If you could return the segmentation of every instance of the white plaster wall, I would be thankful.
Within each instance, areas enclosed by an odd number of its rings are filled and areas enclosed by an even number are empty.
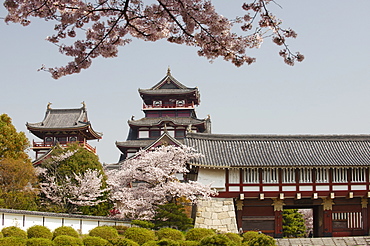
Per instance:
[[[225,170],[223,169],[214,169],[200,168],[199,171],[198,175],[198,179],[197,181],[205,185],[207,185],[211,184],[211,186],[212,188],[223,189],[225,188],[225,181],[226,183],[225,176]]]
[[[26,215],[28,216],[26,216],[25,227],[28,228],[35,225],[43,225],[43,218],[39,216]]]
[[[44,220],[44,226],[48,227],[49,229],[53,231],[54,230],[59,227],[62,226],[63,222],[62,224],[62,218],[56,217],[45,217]],[[23,228],[26,229],[28,228]]]
[[[34,225],[43,225],[47,227],[52,231],[61,226],[69,226],[73,228],[83,234],[87,234],[90,230],[98,226],[109,225],[119,225],[130,226],[130,222],[126,221],[117,221],[101,218],[94,219],[86,218],[79,218],[59,217],[43,215],[32,215],[20,212],[18,213],[14,213],[0,212],[0,230],[5,227],[16,226],[26,231],[30,227]]]

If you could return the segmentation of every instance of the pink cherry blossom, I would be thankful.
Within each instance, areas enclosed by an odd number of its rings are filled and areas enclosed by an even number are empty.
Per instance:
[[[302,61],[304,57],[292,53],[285,42],[285,38],[294,38],[298,35],[292,29],[285,29],[281,27],[282,21],[275,17],[267,8],[269,3],[277,4],[273,0],[256,0],[242,5],[242,9],[247,13],[242,17],[226,18],[216,11],[210,0],[158,0],[148,3],[142,0],[101,0],[97,1],[69,0],[5,0],[4,5],[9,12],[4,21],[18,23],[24,26],[30,25],[31,18],[39,18],[55,23],[53,34],[45,39],[59,46],[59,52],[74,59],[66,65],[61,67],[41,69],[51,73],[52,77],[56,79],[71,74],[78,73],[83,69],[89,68],[93,59],[101,56],[106,58],[118,56],[118,47],[127,45],[134,38],[150,41],[156,41],[164,39],[172,43],[198,47],[198,54],[212,61],[220,56],[237,66],[254,63],[256,59],[247,55],[248,49],[259,48],[264,38],[274,35],[273,41],[279,45],[285,45],[286,54],[283,58],[288,65],[293,65],[295,61]],[[239,26],[240,33],[235,33],[235,26]]]
[[[108,183],[111,188],[111,200],[114,201],[116,208],[119,212],[116,216],[134,219],[150,219],[154,216],[156,205],[163,204],[177,198],[185,197],[195,204],[198,199],[204,199],[217,194],[217,192],[206,185],[194,181],[178,180],[179,175],[183,175],[189,172],[187,164],[191,159],[202,157],[191,148],[184,146],[179,147],[171,146],[163,146],[149,151],[140,151],[136,157],[123,162],[120,170],[113,170],[108,172]]]

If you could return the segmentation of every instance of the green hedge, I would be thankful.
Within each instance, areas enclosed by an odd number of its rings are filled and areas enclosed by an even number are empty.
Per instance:
[[[82,239],[71,236],[65,235],[62,235],[55,237],[53,241],[55,245],[56,246],[83,246],[83,242]]]
[[[26,240],[18,237],[3,237],[5,238],[0,238],[0,245],[3,246],[26,246]]]
[[[30,238],[26,241],[26,245],[29,246],[53,246],[55,245],[53,241],[49,239],[43,238]]]
[[[79,238],[79,235],[77,231],[71,227],[67,226],[62,226],[57,228],[56,228],[53,233],[53,238],[55,238],[62,235],[65,235],[77,238]]]
[[[27,233],[23,230],[19,228],[14,226],[9,226],[11,227],[6,227],[2,229],[2,233],[4,237],[16,237],[24,239],[27,239]]]
[[[35,225],[33,226],[28,228],[27,231],[28,238],[41,238],[50,239],[50,241],[53,237],[53,235],[49,228],[48,228],[44,226],[39,225]]]
[[[97,227],[96,227],[89,232],[89,235],[95,237],[99,237],[108,240],[110,240],[118,237],[119,235],[116,229],[112,227],[106,226],[99,226]]]
[[[198,246],[199,244],[199,242],[197,241],[179,241],[180,246]]]
[[[210,229],[200,228],[193,228],[188,231],[185,236],[187,241],[199,241],[204,238],[210,236],[212,236],[216,234],[214,230]]]
[[[226,236],[222,234],[218,234],[216,235],[215,235],[203,238],[200,242],[199,245],[204,246],[215,246],[213,245],[220,246],[235,246],[237,245]]]
[[[117,239],[110,240],[111,244],[115,246],[138,246],[140,245],[136,242],[135,242],[132,240],[125,238],[115,238]]]
[[[180,231],[172,228],[162,228],[156,232],[156,234],[159,240],[164,239],[181,240],[185,239],[184,238],[184,234]]]
[[[257,236],[249,240],[250,241],[243,242],[243,246],[276,246],[276,243],[274,239],[270,236],[263,234],[258,234]]]
[[[104,239],[100,237],[91,236],[87,236],[83,238],[83,244],[86,246],[109,246],[111,245],[108,240]]]
[[[141,245],[148,241],[152,240],[156,240],[155,232],[151,230],[143,228],[137,227],[131,227],[126,230],[123,235],[126,238],[134,241]]]
[[[180,246],[198,246],[199,244],[199,242],[197,241],[179,241]]]
[[[242,243],[243,238],[238,234],[236,233],[225,233],[225,237],[226,236],[237,245],[241,245]]]
[[[157,245],[162,246],[180,246],[179,242],[175,241],[176,240],[166,239],[161,239],[163,240],[159,240],[157,243]]]

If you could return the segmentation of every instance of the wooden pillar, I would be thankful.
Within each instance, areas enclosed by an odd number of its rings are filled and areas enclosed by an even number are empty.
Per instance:
[[[237,227],[239,231],[240,232],[244,231],[243,230],[242,220],[243,212],[244,201],[239,199],[236,202],[236,206],[237,210],[236,211]]]
[[[331,237],[333,232],[332,223],[332,205],[334,204],[333,200],[329,197],[323,199],[323,204],[322,202],[324,212],[323,221],[324,229],[323,236],[326,237]]]
[[[361,200],[362,213],[363,227],[365,235],[369,235],[369,226],[368,209],[368,199],[365,197],[364,196]]]
[[[283,205],[285,205],[281,199],[273,199],[274,213],[275,217],[274,232],[274,237],[277,238],[282,238],[283,236],[283,220],[282,216],[283,210]]]
[[[282,213],[284,212],[280,211],[276,211],[274,212],[275,214],[275,226],[274,237],[277,238],[282,238],[283,236],[283,221],[282,216],[283,218]]]

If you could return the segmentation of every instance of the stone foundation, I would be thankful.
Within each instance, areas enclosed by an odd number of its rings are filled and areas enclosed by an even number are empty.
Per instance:
[[[195,228],[203,228],[214,229],[221,232],[227,232],[238,233],[236,218],[235,208],[233,198],[212,198],[208,200],[200,201],[197,205],[197,210],[195,222]]]

